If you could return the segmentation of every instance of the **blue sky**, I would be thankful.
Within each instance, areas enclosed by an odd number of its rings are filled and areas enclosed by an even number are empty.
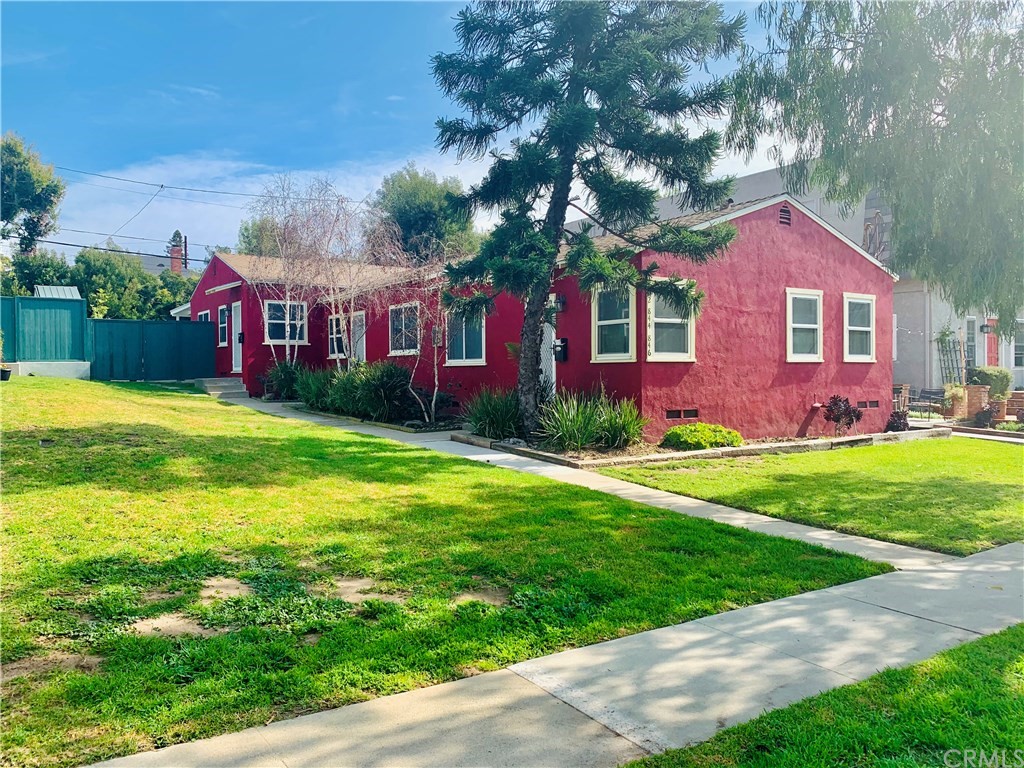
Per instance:
[[[15,130],[33,144],[47,163],[166,184],[258,192],[272,172],[329,173],[348,194],[361,197],[374,189],[382,176],[410,160],[471,183],[482,175],[483,166],[439,156],[434,148],[434,120],[453,111],[437,91],[430,74],[430,55],[454,49],[453,18],[462,3],[20,3],[4,2],[1,11],[2,130]],[[123,233],[163,238],[179,227],[196,243],[232,244],[247,200],[187,193],[161,194]],[[111,233],[146,202],[146,187],[62,172],[70,187],[59,217],[63,227]],[[74,234],[75,242],[102,241],[99,237]],[[734,4],[728,10],[749,10],[750,4]],[[736,161],[728,161],[724,169],[735,173]]]

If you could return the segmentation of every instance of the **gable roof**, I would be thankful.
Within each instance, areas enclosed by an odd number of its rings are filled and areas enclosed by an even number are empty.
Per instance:
[[[214,255],[228,266],[247,282],[258,282],[271,284],[284,282],[289,265],[281,258],[219,252]],[[378,284],[382,286],[411,277],[416,272],[414,268],[381,265],[359,264],[360,281],[369,285]],[[326,273],[308,275],[301,282],[311,287],[326,286],[333,282]],[[297,280],[292,275],[290,279]]]
[[[698,231],[774,205],[784,203],[798,210],[829,232],[870,262],[897,280],[898,276],[848,237],[788,194],[778,194],[738,203],[731,203],[725,207],[709,211],[693,212],[667,220],[666,223]],[[620,237],[611,233],[593,238],[595,245],[602,249],[607,249],[629,245]],[[653,235],[657,230],[657,225],[647,225],[637,229],[632,233],[641,236]]]
[[[34,296],[48,298],[72,299],[79,300],[82,298],[77,286],[56,286],[36,285],[34,288]]]

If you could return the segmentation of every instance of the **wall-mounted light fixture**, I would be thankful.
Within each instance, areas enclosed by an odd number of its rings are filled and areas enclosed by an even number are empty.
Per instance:
[[[561,294],[557,294],[555,298],[553,304],[554,308],[557,313],[561,313],[566,310],[567,302],[565,295]]]
[[[994,329],[993,325],[988,323],[984,323],[980,326],[980,330],[982,334],[991,334]]]
[[[441,328],[435,326],[432,330],[432,342],[435,347],[440,347],[443,341],[443,337]]]

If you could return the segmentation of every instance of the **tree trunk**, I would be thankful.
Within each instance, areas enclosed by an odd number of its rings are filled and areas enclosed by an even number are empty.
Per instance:
[[[540,431],[541,371],[541,349],[543,338],[543,329],[544,315],[550,289],[550,279],[547,285],[542,283],[535,285],[524,306],[524,320],[521,332],[517,391],[520,402],[523,429],[526,437]]]

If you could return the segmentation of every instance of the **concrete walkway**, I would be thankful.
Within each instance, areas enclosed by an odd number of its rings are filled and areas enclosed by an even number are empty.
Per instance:
[[[108,766],[228,766],[232,768],[330,766],[589,766],[609,768],[650,753],[703,741],[725,728],[832,688],[860,680],[886,667],[913,664],[943,650],[1024,621],[1024,544],[1014,544],[959,559],[799,526],[574,470],[449,441],[446,435],[405,434],[303,413],[275,404],[252,401],[256,410],[389,438],[590,487],[634,500],[767,533],[790,537],[893,563],[904,570],[519,663],[508,669],[104,763]]]
[[[928,566],[912,572],[895,572],[520,663],[504,670],[103,763],[110,768],[154,766],[248,768],[319,768],[325,766],[486,766],[532,768],[538,766],[611,768],[650,752],[701,742],[720,730],[826,690],[861,680],[884,668],[909,664],[1024,620],[1024,544],[1013,544],[949,563]]]

